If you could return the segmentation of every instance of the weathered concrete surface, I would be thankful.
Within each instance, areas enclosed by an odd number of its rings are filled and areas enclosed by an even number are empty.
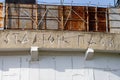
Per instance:
[[[88,32],[66,31],[54,31],[50,30],[46,31],[39,31],[35,30],[31,31],[27,31],[11,30],[6,30],[4,31],[0,31],[0,48],[30,48],[32,46],[38,46],[40,48],[75,48],[84,49],[91,48],[101,50],[120,50],[120,34],[110,33],[104,33]]]

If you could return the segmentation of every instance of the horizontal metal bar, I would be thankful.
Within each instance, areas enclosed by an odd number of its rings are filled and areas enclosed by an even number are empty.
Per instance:
[[[112,29],[120,29],[120,27],[109,27]]]
[[[120,15],[120,13],[107,13],[110,14],[115,14]]]
[[[9,27],[6,29],[13,30],[24,30],[22,29],[27,30],[35,30],[31,27],[32,28],[22,28],[18,27],[20,28],[16,28],[12,26],[13,27]]]
[[[29,18],[22,18],[18,17],[20,18],[10,18],[7,20],[12,19],[16,19],[23,20],[26,19],[24,20],[29,20],[33,21]]]
[[[38,8],[40,7],[36,8],[24,7],[13,7],[9,6],[8,8],[15,9],[15,8],[24,9],[40,9],[45,10],[46,8]],[[59,10],[61,9],[55,8],[48,8],[50,10]]]
[[[17,7],[9,6],[7,7],[12,9],[15,8],[13,9],[17,8],[22,9],[20,8],[25,9],[39,9],[37,8],[32,8],[32,6],[30,7]]]
[[[120,20],[108,20],[111,21],[120,21]]]
[[[101,13],[106,13],[106,11],[96,11],[98,12],[94,11],[90,10],[92,11],[87,11],[89,12],[93,13],[91,12],[98,13],[100,12]],[[87,12],[86,10],[85,12]]]

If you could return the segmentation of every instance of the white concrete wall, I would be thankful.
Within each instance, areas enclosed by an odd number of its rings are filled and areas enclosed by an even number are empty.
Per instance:
[[[82,54],[59,54],[53,55],[55,54],[49,55],[40,55],[39,57],[39,61],[33,62],[30,61],[30,56],[9,56],[0,56],[0,80],[120,80],[120,55],[114,54],[95,54],[94,59],[86,61],[85,59],[84,61],[84,54],[80,53]],[[58,53],[60,53],[59,51]]]

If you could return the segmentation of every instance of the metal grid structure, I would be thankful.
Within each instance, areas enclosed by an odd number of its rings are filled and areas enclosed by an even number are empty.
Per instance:
[[[33,29],[37,27],[37,22],[36,19],[37,21],[36,16],[37,16],[36,13],[37,15],[37,10],[36,5],[28,4],[27,5],[23,4],[6,4],[6,14],[5,18],[6,26],[7,29]]]
[[[6,13],[5,19],[5,23],[6,29],[32,29],[47,30],[51,29],[60,30],[70,30],[87,31],[95,31],[104,32],[109,31],[108,11],[108,9],[106,8],[97,7],[81,6],[68,6],[56,5],[52,5],[34,4],[14,4],[6,3],[5,8],[5,15]]]

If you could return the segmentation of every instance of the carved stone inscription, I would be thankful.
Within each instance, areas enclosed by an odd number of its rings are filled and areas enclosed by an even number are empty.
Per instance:
[[[119,39],[120,35],[118,34],[111,34],[107,33],[109,34],[97,33],[86,33],[70,32],[63,32],[57,31],[59,32],[55,31],[55,32],[53,31],[49,32],[45,31],[39,32],[22,31],[16,32],[18,31],[14,31],[10,32],[4,32],[0,35],[2,36],[1,39],[1,43],[0,47],[3,48],[7,48],[11,47],[16,48],[21,48],[25,47],[26,48],[30,48],[31,46],[35,46],[49,48],[76,48],[85,49],[89,47],[96,49],[100,49],[113,50],[119,50],[120,48],[120,43]]]

